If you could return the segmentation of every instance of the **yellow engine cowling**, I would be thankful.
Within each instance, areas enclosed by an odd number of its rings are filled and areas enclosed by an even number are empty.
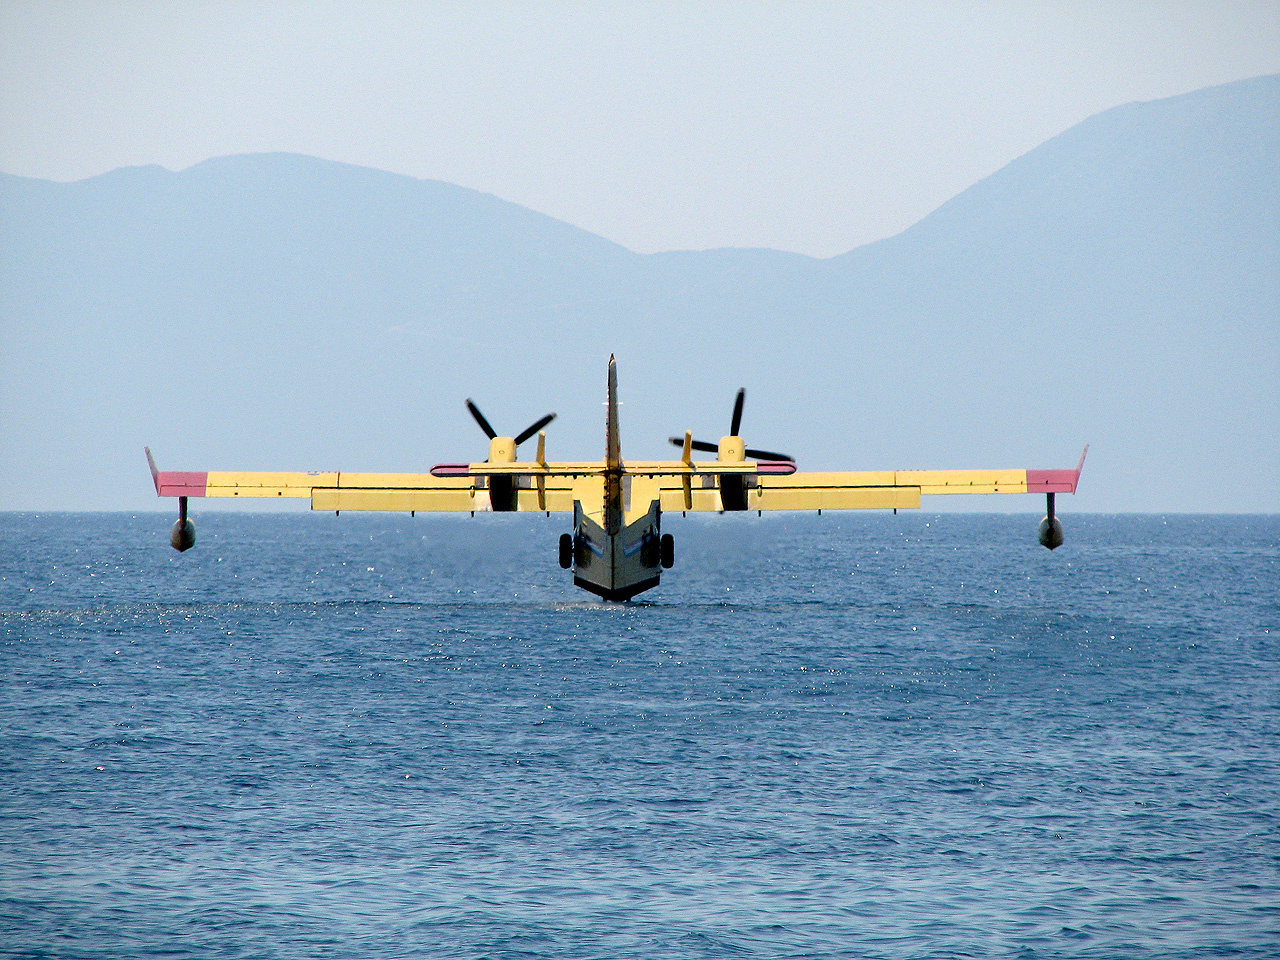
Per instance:
[[[512,463],[516,461],[516,445],[514,439],[509,437],[495,437],[490,442],[488,459],[490,463]]]
[[[721,462],[740,462],[745,460],[745,444],[741,437],[735,436],[726,436],[721,438],[718,445],[717,460]]]

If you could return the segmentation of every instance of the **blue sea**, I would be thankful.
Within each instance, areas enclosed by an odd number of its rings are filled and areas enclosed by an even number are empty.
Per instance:
[[[167,547],[169,514],[0,514],[0,957],[315,958],[1280,957],[1280,517],[1064,516],[1067,544],[1051,554],[1035,542],[1036,516],[885,514],[668,518],[677,560],[658,589],[629,604],[605,604],[576,589],[555,561],[562,521],[526,516],[435,517],[197,513],[198,546],[182,556]]]

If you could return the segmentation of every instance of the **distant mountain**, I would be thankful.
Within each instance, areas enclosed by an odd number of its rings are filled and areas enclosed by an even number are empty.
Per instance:
[[[750,443],[791,452],[804,467],[1071,466],[1086,439],[1094,444],[1075,510],[1280,511],[1280,77],[1271,76],[1112,110],[1081,123],[973,186],[900,235],[824,261],[765,249],[641,254],[517,205],[456,186],[282,153],[216,158],[176,174],[157,167],[127,168],[69,185],[0,174],[0,509],[133,509],[154,506],[140,448],[147,441],[168,468],[409,469],[483,454],[484,443],[461,404],[473,396],[501,429],[517,430],[548,409],[562,415],[548,432],[553,456],[598,457],[605,358],[618,354],[622,384],[624,455],[662,456],[666,437],[689,428],[714,441],[727,427],[733,390],[749,388],[744,431]],[[984,511],[1011,506],[1003,497],[968,502]]]

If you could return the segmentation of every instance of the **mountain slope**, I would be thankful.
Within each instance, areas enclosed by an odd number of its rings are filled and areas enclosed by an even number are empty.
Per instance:
[[[1085,121],[964,192],[903,234],[834,259],[843,287],[828,300],[853,305],[868,327],[891,330],[878,336],[913,419],[930,418],[937,383],[962,392],[966,410],[951,414],[952,433],[959,438],[1045,433],[1049,424],[1074,425],[1096,442],[1104,466],[1115,460],[1108,482],[1142,493],[1123,500],[1128,508],[1279,509],[1277,484],[1280,363],[1280,77],[1266,77],[1155,102],[1120,107]],[[1245,493],[1226,478],[1254,477]]]

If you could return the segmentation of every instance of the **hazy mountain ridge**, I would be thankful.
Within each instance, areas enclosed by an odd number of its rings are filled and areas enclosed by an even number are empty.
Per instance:
[[[1044,417],[1054,410],[1037,381],[1052,382],[1083,407],[1110,392],[1129,391],[1114,412],[1146,420],[1193,401],[1229,420],[1238,409],[1205,392],[1211,385],[1275,412],[1276,392],[1266,378],[1278,370],[1276,342],[1280,323],[1280,77],[1265,77],[1154,102],[1121,106],[1084,121],[965,191],[902,234],[836,258],[852,289],[920,293],[896,315],[910,328],[926,328],[947,348],[952,370],[971,363],[981,369],[1010,348],[1015,351],[978,392],[992,397],[1011,388],[1040,400]],[[1143,422],[1148,434],[1163,433],[1155,422]]]
[[[158,167],[127,168],[69,185],[0,175],[0,315],[4,340],[0,507],[129,508],[148,502],[137,449],[148,440],[170,467],[417,469],[432,461],[478,455],[483,446],[460,405],[474,395],[500,428],[515,430],[548,408],[562,413],[551,431],[554,456],[598,456],[604,357],[615,351],[622,365],[625,451],[657,456],[666,436],[688,427],[713,441],[725,428],[733,389],[748,386],[748,440],[795,454],[806,467],[1068,465],[1086,439],[1096,444],[1079,509],[1280,509],[1280,77],[1267,77],[1104,112],[1077,125],[962,193],[902,234],[824,261],[766,249],[641,254],[507,201],[461,187],[288,154],[217,158],[175,174]],[[1262,476],[1260,483],[1224,487],[1224,476]]]

